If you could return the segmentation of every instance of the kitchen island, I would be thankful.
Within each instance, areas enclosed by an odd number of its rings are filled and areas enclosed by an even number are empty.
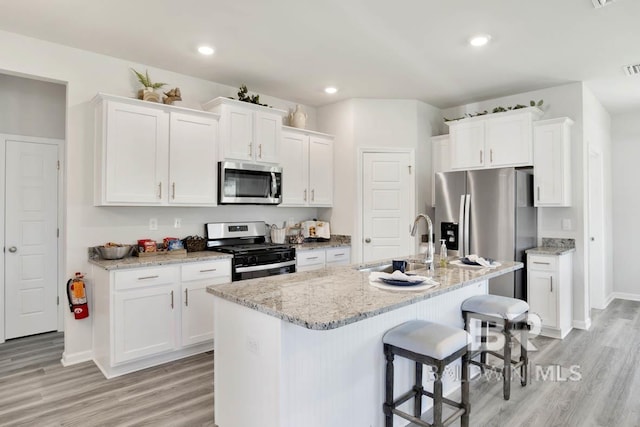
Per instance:
[[[517,262],[503,262],[501,266],[494,269],[450,266],[436,269],[432,276],[440,285],[425,291],[383,290],[369,284],[369,272],[359,270],[385,263],[356,266],[345,266],[209,286],[206,290],[215,296],[215,422],[219,427],[270,426],[296,427],[301,426],[382,426],[383,422],[382,404],[384,400],[384,359],[382,349],[382,335],[389,329],[408,320],[421,319],[462,327],[461,302],[470,296],[487,293],[489,279],[522,268],[524,264]],[[406,390],[413,379],[413,364],[399,358],[396,363],[396,390]],[[450,392],[460,384],[448,377],[444,383],[445,393]],[[427,270],[416,270],[417,274],[426,275]]]

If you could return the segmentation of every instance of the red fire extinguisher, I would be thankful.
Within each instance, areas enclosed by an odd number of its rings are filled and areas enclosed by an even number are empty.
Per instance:
[[[82,273],[76,271],[75,277],[67,282],[67,293],[70,310],[74,315],[75,319],[82,319],[89,316],[88,306],[85,286]]]

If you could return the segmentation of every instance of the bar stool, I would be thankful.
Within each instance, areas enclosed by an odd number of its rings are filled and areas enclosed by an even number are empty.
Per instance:
[[[395,327],[386,332],[383,339],[386,362],[386,393],[383,407],[386,427],[393,427],[393,414],[397,415],[419,426],[428,427],[440,427],[448,425],[456,419],[461,417],[461,427],[468,427],[470,406],[469,401],[469,386],[468,379],[469,357],[467,350],[469,334],[461,329],[427,321],[412,320]],[[394,401],[394,367],[393,362],[396,355],[415,361],[415,385],[407,392]],[[461,402],[456,402],[443,397],[442,377],[446,366],[462,356],[462,365]],[[422,374],[423,364],[429,365],[435,368],[435,379],[432,393],[423,389]],[[421,419],[423,395],[433,399],[433,424],[429,424]],[[414,397],[414,412],[413,416],[396,408]],[[453,414],[443,421],[443,403],[458,408]]]
[[[493,295],[478,295],[467,299],[463,302],[461,308],[466,331],[471,333],[471,320],[478,319],[481,323],[481,347],[477,350],[472,347],[470,354],[470,363],[481,367],[483,373],[486,368],[503,374],[503,396],[505,400],[510,400],[511,370],[520,368],[521,386],[527,386],[528,362],[527,346],[528,336],[528,325],[527,321],[529,306],[525,301],[513,298]],[[505,340],[502,354],[487,348],[487,334],[489,327],[499,327]],[[519,360],[511,360],[511,346],[514,335],[514,330],[519,330],[521,335],[520,340],[521,347]],[[487,364],[486,359],[488,353],[504,361],[501,366],[494,366]],[[479,353],[481,361],[473,360]]]

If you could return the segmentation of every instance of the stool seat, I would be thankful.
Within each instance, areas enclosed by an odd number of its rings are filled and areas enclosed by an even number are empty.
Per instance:
[[[461,307],[463,312],[472,312],[492,316],[499,316],[505,319],[512,320],[528,312],[529,306],[526,301],[508,297],[493,295],[479,295],[468,298],[464,301]]]
[[[444,359],[467,345],[470,341],[470,335],[465,330],[436,323],[420,320],[414,320],[406,322],[387,331],[383,337],[383,343],[392,345],[396,347],[403,348],[418,354],[422,354],[437,359]]]

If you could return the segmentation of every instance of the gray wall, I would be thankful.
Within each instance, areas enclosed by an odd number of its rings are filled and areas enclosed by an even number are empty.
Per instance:
[[[65,85],[8,75],[0,73],[0,133],[61,139],[65,139],[65,123],[66,89]]]

